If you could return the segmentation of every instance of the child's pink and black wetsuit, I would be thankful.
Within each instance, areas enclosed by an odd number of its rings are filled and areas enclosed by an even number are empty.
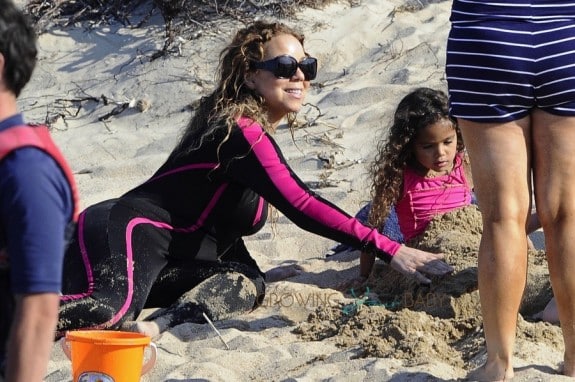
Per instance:
[[[81,214],[76,235],[66,256],[65,285],[59,330],[83,327],[118,327],[122,321],[135,319],[144,306],[168,306],[182,294],[213,274],[232,271],[242,273],[256,284],[262,298],[264,292],[263,275],[245,247],[241,236],[253,234],[262,227],[266,219],[267,203],[271,204],[302,229],[354,246],[374,250],[378,256],[389,261],[401,246],[368,227],[311,191],[291,170],[273,139],[256,123],[242,117],[218,152],[222,136],[207,137],[199,148],[178,152],[177,148],[151,179],[117,199],[106,201],[88,208]]]

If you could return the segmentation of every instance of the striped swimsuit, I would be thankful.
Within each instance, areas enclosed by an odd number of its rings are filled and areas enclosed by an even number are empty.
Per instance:
[[[526,117],[534,107],[556,115],[575,116],[575,2],[555,0],[454,0],[450,19],[452,23],[447,45],[446,71],[450,101],[450,112],[454,117],[479,122],[507,122]]]
[[[388,260],[399,250],[400,245],[365,225],[314,193],[293,173],[273,139],[259,125],[243,117],[217,153],[217,148],[223,137],[207,137],[199,148],[185,153],[173,153],[151,179],[117,199],[105,201],[90,207],[80,215],[76,233],[65,255],[63,296],[58,331],[89,327],[118,328],[124,320],[134,320],[143,308],[148,306],[165,307],[176,301],[181,295],[214,274],[233,271],[243,274],[255,284],[262,299],[264,291],[263,275],[245,247],[242,237],[257,232],[265,222],[268,202],[301,228],[311,232],[355,247],[373,250],[378,257]]]

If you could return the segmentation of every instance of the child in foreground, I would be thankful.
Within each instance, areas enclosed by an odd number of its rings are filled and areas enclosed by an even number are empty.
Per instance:
[[[53,335],[58,319],[59,293],[61,289],[63,261],[68,229],[76,221],[77,191],[71,169],[55,143],[47,127],[28,124],[18,106],[19,96],[32,77],[38,58],[37,38],[32,24],[26,16],[12,0],[0,0],[0,381],[11,382],[40,382],[45,377],[53,342]]]

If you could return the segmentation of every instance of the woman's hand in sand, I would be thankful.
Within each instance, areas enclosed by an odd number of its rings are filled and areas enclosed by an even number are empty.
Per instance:
[[[402,245],[400,249],[393,257],[390,264],[391,267],[405,275],[413,277],[420,283],[425,284],[431,283],[431,280],[426,277],[423,273],[434,275],[444,275],[453,271],[453,268],[442,260],[445,256],[442,254],[436,254],[420,250]]]

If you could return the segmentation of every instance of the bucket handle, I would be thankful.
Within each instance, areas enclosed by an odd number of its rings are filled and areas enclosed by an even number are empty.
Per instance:
[[[149,357],[142,367],[141,375],[143,375],[149,372],[154,366],[156,362],[157,356],[157,347],[155,343],[154,342],[150,342],[150,344],[146,347],[150,349],[150,353]]]
[[[70,361],[71,359],[71,351],[70,346],[66,338],[67,337],[62,337],[59,341],[62,349],[64,353],[67,357]]]

